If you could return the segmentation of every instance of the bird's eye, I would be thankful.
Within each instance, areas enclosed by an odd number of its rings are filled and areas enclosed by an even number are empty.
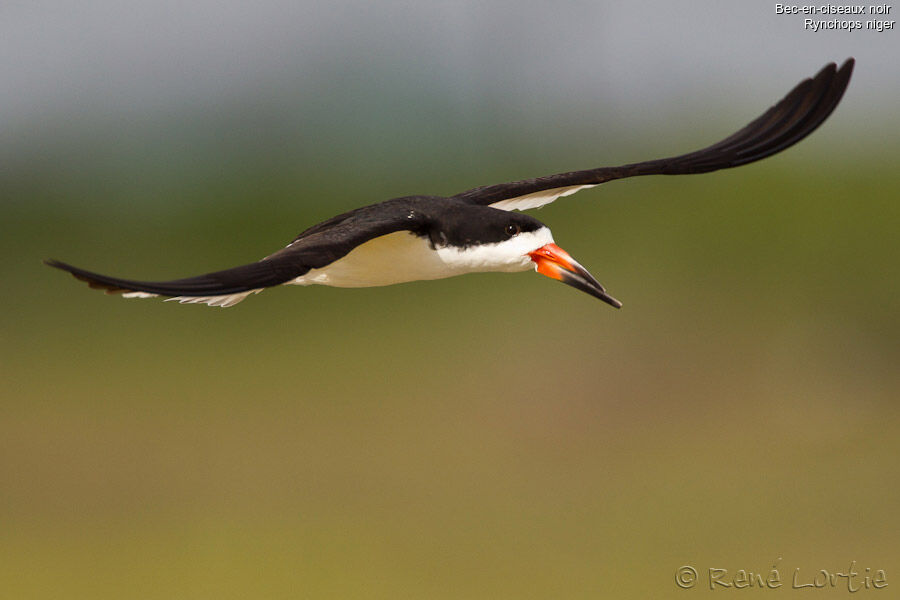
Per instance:
[[[505,229],[506,234],[511,237],[521,232],[520,226],[516,224],[508,224]]]

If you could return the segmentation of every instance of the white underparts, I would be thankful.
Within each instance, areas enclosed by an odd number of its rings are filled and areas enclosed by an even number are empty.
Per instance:
[[[286,285],[323,285],[346,288],[383,286],[412,281],[440,279],[475,272],[521,272],[535,267],[528,253],[554,241],[550,230],[544,227],[536,231],[521,233],[503,242],[474,245],[464,248],[448,246],[433,248],[429,240],[404,231],[393,233],[373,239],[359,246],[342,258],[323,268],[311,270],[304,275],[287,282]],[[255,289],[235,294],[206,296],[178,296],[165,299],[185,304],[206,304],[210,306],[230,307],[263,289]],[[121,294],[126,298],[151,298],[159,295],[145,292],[133,291]]]
[[[433,248],[428,240],[407,232],[397,232],[376,238],[357,247],[346,256],[323,268],[310,270],[307,274],[286,283],[297,285],[308,285],[317,284],[338,287],[367,287],[382,286],[411,281],[439,279],[474,272],[514,272],[525,271],[535,266],[527,254],[553,241],[551,232],[545,227],[533,232],[524,232],[502,242],[459,248],[448,246]]]

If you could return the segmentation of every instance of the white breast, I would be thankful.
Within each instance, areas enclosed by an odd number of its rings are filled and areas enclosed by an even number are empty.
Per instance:
[[[527,253],[553,241],[549,229],[543,228],[534,232],[523,233],[503,242],[460,249],[449,247],[432,248],[428,240],[407,232],[397,232],[376,238],[359,246],[344,257],[325,267],[313,270],[287,283],[297,285],[318,284],[339,287],[374,287],[419,280],[433,280],[473,272],[495,271],[508,272],[524,271],[534,266]]]

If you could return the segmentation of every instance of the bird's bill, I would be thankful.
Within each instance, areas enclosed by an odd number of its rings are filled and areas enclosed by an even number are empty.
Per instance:
[[[539,273],[567,284],[598,298],[616,308],[620,308],[623,304],[608,294],[600,283],[581,265],[576,261],[564,250],[555,244],[550,243],[528,254],[536,266],[535,270]]]

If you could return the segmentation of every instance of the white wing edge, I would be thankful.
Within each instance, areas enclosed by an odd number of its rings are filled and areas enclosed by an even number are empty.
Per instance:
[[[598,184],[589,184],[548,189],[517,197],[499,201],[490,205],[491,207],[507,211],[518,210],[526,210],[535,208],[539,208],[552,202],[559,198],[571,195],[581,190],[594,187]]]
[[[261,292],[264,288],[259,288],[245,292],[234,294],[202,297],[184,296],[180,296],[168,298],[164,301],[176,301],[182,304],[206,304],[210,306],[223,307],[228,307],[233,306],[248,297],[249,295]],[[149,293],[137,291],[122,293],[122,298],[150,298],[159,297],[158,294]]]

